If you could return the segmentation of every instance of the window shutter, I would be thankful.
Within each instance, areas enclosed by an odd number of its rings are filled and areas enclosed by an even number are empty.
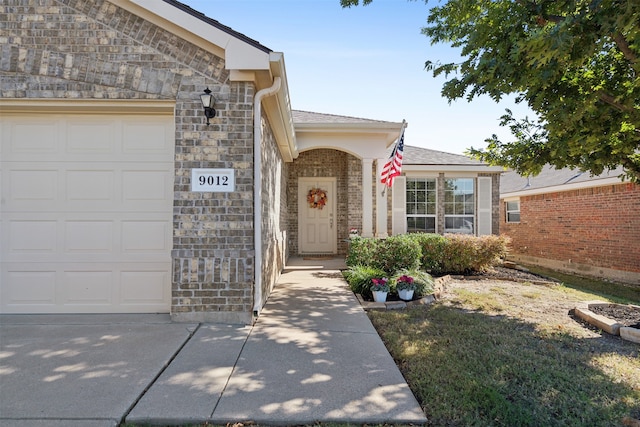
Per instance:
[[[406,178],[403,176],[398,176],[393,179],[392,196],[392,235],[403,234],[407,232],[406,207]]]
[[[478,177],[478,209],[477,218],[478,224],[477,229],[478,235],[485,235],[492,234],[492,177]]]

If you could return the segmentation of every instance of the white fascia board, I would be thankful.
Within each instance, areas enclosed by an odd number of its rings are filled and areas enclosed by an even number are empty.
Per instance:
[[[370,135],[374,134],[377,136],[382,134],[385,142],[385,148],[387,148],[396,141],[400,134],[400,128],[402,123],[393,124],[383,123],[368,123],[364,124],[344,123],[296,123],[295,126],[296,133],[300,135],[307,134],[333,134],[337,133],[342,134]]]
[[[300,152],[315,149],[332,149],[347,152],[359,158],[378,159],[388,158],[385,135],[377,135],[358,133],[326,133],[305,133],[297,135],[298,148]]]
[[[551,193],[561,192],[574,190],[620,184],[624,182],[619,179],[620,178],[614,177],[600,179],[580,182],[553,186],[544,187],[527,190],[523,190],[506,193],[501,193],[500,197],[501,199],[508,198],[513,198],[537,195]]]
[[[430,165],[408,164],[403,164],[402,169],[405,172],[419,172],[423,171],[432,172],[443,172],[447,173],[452,172],[464,172],[487,173],[499,173],[504,172],[504,168],[497,166],[469,165]]]
[[[281,81],[281,88],[274,96],[265,98],[266,113],[270,119],[279,149],[285,161],[290,162],[298,156],[298,149],[291,111],[290,98],[283,53],[279,52],[271,52],[269,55],[271,78],[280,77]]]
[[[221,48],[225,51],[225,69],[234,69],[269,70],[269,54],[237,38],[232,35],[201,20],[161,0],[125,0],[142,8],[173,24],[178,26],[190,33]],[[117,4],[124,2],[123,0],[113,1]]]

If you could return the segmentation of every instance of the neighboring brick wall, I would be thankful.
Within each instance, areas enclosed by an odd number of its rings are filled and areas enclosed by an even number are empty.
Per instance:
[[[4,0],[0,5],[0,96],[5,98],[90,99],[120,100],[139,99],[175,100],[175,150],[176,172],[174,188],[174,214],[172,315],[175,320],[202,321],[250,322],[253,303],[253,108],[254,86],[250,83],[230,83],[222,59],[104,0]],[[236,191],[232,193],[194,193],[190,191],[190,170],[203,167],[236,169]],[[206,128],[198,95],[208,86],[217,98],[218,116]]]
[[[501,204],[501,232],[512,238],[510,254],[522,260],[528,260],[535,263],[596,276],[603,276],[614,279],[640,283],[640,185],[621,183],[621,184],[522,197],[520,199],[521,223],[505,223],[504,200]]]
[[[300,153],[299,157],[291,164],[288,175],[289,215],[288,219],[289,225],[289,254],[297,255],[299,250],[298,239],[298,201],[297,190],[299,177],[336,177],[336,189],[338,197],[336,210],[337,216],[337,248],[339,254],[346,254],[348,244],[346,240],[351,227],[360,229],[362,221],[362,194],[357,192],[362,185],[362,170],[361,161],[348,153],[330,149],[317,149]]]

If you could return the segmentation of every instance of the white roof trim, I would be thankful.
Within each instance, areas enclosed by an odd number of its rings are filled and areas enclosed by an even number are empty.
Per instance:
[[[506,193],[501,193],[500,197],[501,199],[508,198],[528,196],[550,193],[562,192],[587,188],[591,188],[612,185],[624,183],[619,178],[615,177],[593,180],[567,184],[550,186],[532,189],[530,190],[522,190]]]
[[[403,164],[402,169],[403,172],[419,172],[423,171],[442,172],[466,172],[489,173],[495,173],[504,172],[504,168],[498,166],[476,165],[436,164],[429,165],[421,164]]]
[[[230,34],[215,27],[181,10],[170,4],[160,0],[125,0],[158,16],[163,19],[176,25],[207,41],[224,49],[225,53],[225,68],[229,70],[235,69],[250,70],[270,70],[269,53],[263,51]]]

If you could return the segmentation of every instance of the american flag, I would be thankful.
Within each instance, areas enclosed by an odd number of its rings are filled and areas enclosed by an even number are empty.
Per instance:
[[[386,185],[387,187],[391,188],[393,184],[393,180],[396,176],[400,176],[402,166],[404,143],[404,124],[399,138],[388,160],[383,167],[381,175],[381,183]]]

